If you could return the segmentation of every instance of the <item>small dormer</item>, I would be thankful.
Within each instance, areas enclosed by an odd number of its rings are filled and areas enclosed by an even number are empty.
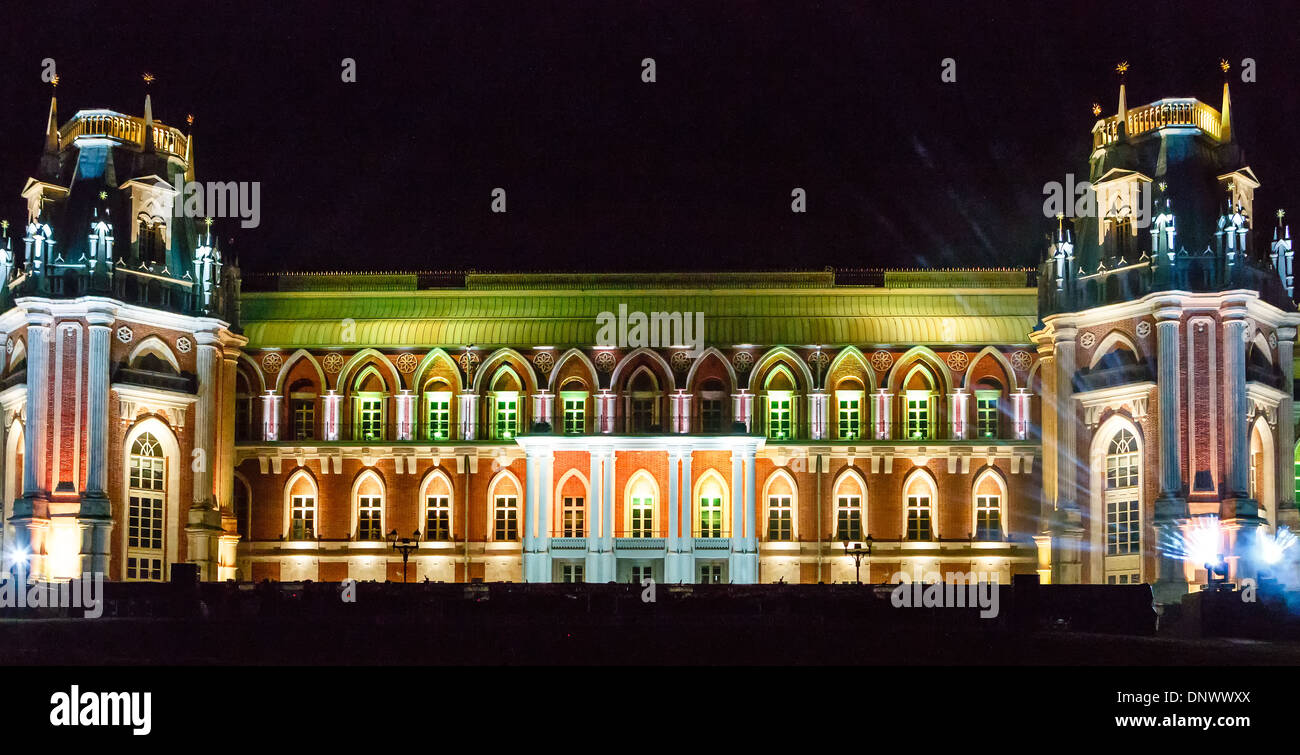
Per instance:
[[[1141,217],[1142,207],[1149,208],[1151,204],[1143,202],[1144,192],[1149,192],[1152,179],[1139,172],[1115,168],[1109,171],[1093,185],[1096,196],[1099,235],[1098,242],[1103,247],[1109,246],[1120,252],[1135,248],[1140,223],[1146,219]]]
[[[44,214],[43,210],[45,205],[52,202],[57,203],[64,201],[69,193],[69,188],[38,180],[34,178],[29,178],[21,194],[23,198],[27,200],[28,210],[28,224],[33,223]]]
[[[171,184],[156,175],[150,175],[145,177],[129,179],[118,188],[128,192],[131,198],[131,232],[130,243],[137,249],[140,261],[148,263],[165,263],[167,250],[171,248],[171,221],[178,192]]]
[[[1249,167],[1245,166],[1235,171],[1218,176],[1218,181],[1221,191],[1225,194],[1229,194],[1233,208],[1240,208],[1243,215],[1247,218],[1253,218],[1253,200],[1254,190],[1260,186],[1260,182]]]

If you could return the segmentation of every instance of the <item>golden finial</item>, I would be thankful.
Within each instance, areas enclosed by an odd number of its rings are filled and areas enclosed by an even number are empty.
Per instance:
[[[204,218],[204,222],[206,226],[210,228],[210,226],[214,223],[213,218],[209,216]]]
[[[1231,65],[1227,59],[1221,58],[1219,62],[1219,66],[1224,74],[1228,73],[1231,68]]]
[[[1129,68],[1129,63],[1125,60],[1117,64],[1115,70],[1122,76],[1124,76]]]
[[[1279,209],[1276,213],[1280,223],[1286,214],[1286,211],[1283,209]]]
[[[142,74],[142,79],[147,86],[155,81],[155,77],[150,73],[146,72]]]
[[[0,220],[0,230],[7,231],[9,224],[9,220]]]
[[[53,88],[57,88],[60,81],[59,75],[55,74],[51,77],[51,84]]]
[[[100,191],[99,194],[99,199],[101,200],[105,200],[108,196],[106,191]]]
[[[1094,116],[1099,116],[1102,111],[1101,105],[1095,102],[1092,106],[1092,112]]]
[[[187,114],[186,119],[187,125],[192,127],[194,120],[193,114]]]
[[[1162,193],[1166,191],[1167,187],[1167,183],[1161,181],[1158,185],[1159,189]]]

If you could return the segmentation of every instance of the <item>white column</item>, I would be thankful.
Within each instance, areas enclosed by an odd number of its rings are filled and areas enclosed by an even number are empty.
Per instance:
[[[680,450],[675,449],[667,451],[668,457],[667,471],[668,477],[668,531],[665,561],[665,582],[671,584],[681,582],[681,577],[678,573],[679,529],[679,509],[678,480],[681,455]]]
[[[693,481],[692,465],[693,453],[687,448],[681,456],[681,482],[679,496],[679,526],[681,533],[679,544],[678,571],[682,582],[694,583],[694,572]]]
[[[537,524],[538,490],[538,463],[534,453],[527,453],[525,457],[525,470],[526,474],[525,487],[525,522],[523,538],[523,549],[527,566],[527,558],[535,548],[534,543]],[[525,581],[531,581],[527,571],[525,571]]]
[[[1019,440],[1028,439],[1031,410],[1030,404],[1031,396],[1027,388],[1019,388],[1012,397],[1013,402],[1015,437]]]
[[[533,422],[544,422],[551,425],[554,430],[553,411],[553,401],[554,395],[544,390],[533,395]],[[532,428],[520,428],[525,432]]]
[[[1077,331],[1072,327],[1063,327],[1057,330],[1054,359],[1056,370],[1057,432],[1057,507],[1076,505],[1076,483],[1077,479],[1075,446],[1076,424],[1072,382],[1076,368],[1075,357],[1075,339]]]
[[[600,582],[602,566],[600,556],[601,546],[601,535],[603,531],[603,519],[601,506],[603,482],[600,452],[594,449],[589,449],[589,499],[587,503],[586,533],[587,537],[587,550],[585,574],[585,582]]]
[[[1179,398],[1180,365],[1179,330],[1179,311],[1157,312],[1158,375],[1160,455],[1159,465],[1161,497],[1178,498],[1182,492],[1182,469],[1180,449],[1179,414],[1181,408]]]
[[[969,395],[965,389],[957,388],[950,396],[950,424],[951,438],[957,440],[967,439],[968,430],[968,401]]]
[[[460,428],[459,437],[464,440],[476,440],[477,413],[478,395],[473,393],[461,393],[459,397],[459,424]]]
[[[262,397],[263,403],[263,438],[267,441],[277,441],[279,434],[279,410],[280,396],[276,395],[273,390],[268,389]]]
[[[340,426],[341,402],[342,396],[333,390],[329,390],[323,397],[324,417],[323,428],[325,441],[337,441],[340,437]]]
[[[107,477],[108,419],[110,340],[112,318],[94,319],[89,324],[89,354],[87,396],[88,414],[88,425],[86,495],[92,497],[105,497]]]
[[[602,501],[604,538],[603,549],[603,582],[616,581],[616,561],[613,549],[614,537],[614,490],[616,482],[615,467],[617,455],[614,451],[610,450],[605,452],[603,461],[604,465]]]
[[[1235,498],[1246,498],[1249,494],[1249,453],[1247,429],[1247,399],[1245,387],[1245,337],[1247,324],[1243,312],[1226,315],[1235,319],[1227,319],[1224,323],[1225,376],[1228,390],[1228,424],[1227,429],[1229,460],[1229,496]]]
[[[756,468],[755,449],[747,447],[744,451],[744,516],[745,534],[748,552],[757,553],[756,518]]]
[[[892,428],[892,395],[882,388],[875,395],[875,438],[879,440],[887,440],[891,438]]]
[[[810,430],[810,437],[814,440],[825,440],[828,436],[828,414],[829,396],[823,389],[817,389],[808,394]]]
[[[743,390],[737,394],[733,394],[733,413],[734,421],[743,422],[747,432],[751,432],[753,427],[752,408],[754,395]]]
[[[198,384],[198,395],[194,423],[194,446],[202,450],[203,461],[193,473],[193,503],[206,508],[213,500],[213,475],[212,468],[216,458],[215,428],[216,424],[216,394],[218,379],[217,370],[220,360],[214,336],[209,333],[198,333],[197,337],[196,356]]]
[[[536,582],[551,582],[553,577],[549,549],[553,500],[554,455],[549,449],[538,454],[538,501],[537,512],[538,534],[534,544],[536,552]]]
[[[27,330],[27,385],[26,408],[27,420],[24,438],[23,492],[25,497],[41,497],[45,470],[48,400],[46,388],[49,384],[49,333],[53,318],[29,323]]]
[[[397,440],[410,440],[414,438],[415,415],[415,395],[408,389],[402,389],[396,397],[397,425]]]

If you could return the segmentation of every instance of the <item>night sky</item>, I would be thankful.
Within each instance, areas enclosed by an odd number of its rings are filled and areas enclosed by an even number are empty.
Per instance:
[[[1043,216],[1043,182],[1085,175],[1094,101],[1113,115],[1119,87],[1113,64],[1127,58],[1130,107],[1165,96],[1194,96],[1219,107],[1219,57],[1256,59],[1257,83],[1233,82],[1234,129],[1263,185],[1256,196],[1261,225],[1271,227],[1279,205],[1300,216],[1300,153],[1296,146],[1299,37],[1294,8],[1257,3],[1059,3],[708,2],[387,2],[222,4],[198,12],[174,9],[174,3],[55,3],[7,11],[1,33],[0,214],[18,224],[25,214],[18,192],[39,161],[50,87],[40,79],[42,58],[56,60],[61,124],[78,109],[101,107],[142,115],[145,70],[158,77],[151,88],[155,117],[176,126],[193,112],[198,179],[261,182],[261,225],[253,230],[219,222],[223,246],[248,271],[344,269],[617,270],[821,269],[827,267],[1036,265],[1052,222]],[[507,189],[508,213],[489,212],[493,187]],[[808,213],[789,210],[793,187],[808,191]],[[957,83],[939,81],[944,57],[956,59]],[[356,59],[357,83],[341,82],[342,58]],[[657,83],[641,82],[641,60],[657,62]]]

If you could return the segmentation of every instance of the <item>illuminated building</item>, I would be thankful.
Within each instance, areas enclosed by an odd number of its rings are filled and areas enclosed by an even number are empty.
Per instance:
[[[1025,572],[1058,582],[1151,581],[1185,592],[1195,569],[1155,557],[1154,534],[1198,514],[1218,514],[1234,540],[1295,517],[1290,468],[1292,347],[1296,329],[1288,235],[1257,250],[1248,233],[1256,179],[1231,138],[1226,86],[1222,112],[1194,100],[1159,100],[1097,121],[1090,167],[1102,217],[1062,224],[1039,270],[901,270],[794,273],[596,274],[313,273],[243,276],[222,260],[202,219],[175,217],[175,173],[194,181],[189,137],[150,118],[84,110],[59,129],[52,109],[41,171],[24,189],[30,208],[23,246],[0,261],[9,286],[0,323],[8,359],[3,384],[6,548],[46,578],[105,568],[112,579],[164,579],[169,563],[198,562],[203,579],[283,580],[402,579],[402,564],[386,537],[420,537],[409,580],[824,582],[854,579],[845,544],[869,544],[864,581],[972,570],[1006,579]],[[643,314],[650,346],[601,346],[602,312],[633,329]],[[702,312],[703,350],[659,330],[653,312],[680,327]],[[1142,185],[1158,183],[1156,216],[1147,229],[1128,207]]]

